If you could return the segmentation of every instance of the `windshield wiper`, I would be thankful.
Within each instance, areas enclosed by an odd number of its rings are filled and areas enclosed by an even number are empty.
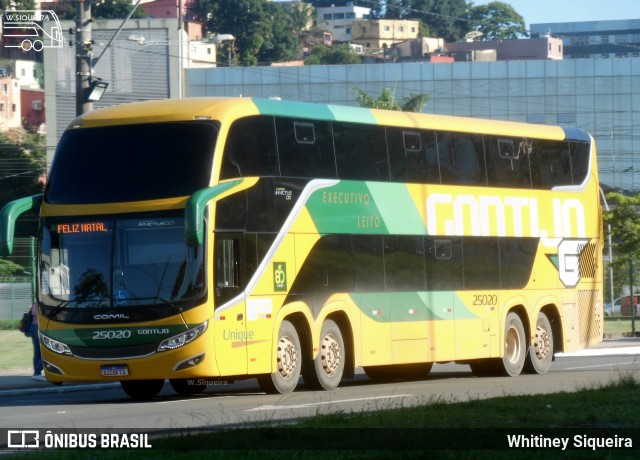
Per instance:
[[[46,316],[48,319],[52,319],[64,308],[71,302],[69,301],[63,301],[58,305],[51,310]]]

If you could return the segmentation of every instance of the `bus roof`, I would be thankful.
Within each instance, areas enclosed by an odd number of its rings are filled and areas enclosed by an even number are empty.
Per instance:
[[[394,111],[317,103],[243,97],[239,98],[194,98],[157,100],[129,103],[96,110],[83,115],[72,122],[67,129],[125,124],[192,120],[197,119],[214,119],[226,124],[237,118],[254,115],[269,115],[318,120],[363,123],[419,129],[429,129],[556,140],[566,140],[589,141],[591,137],[585,132],[576,128],[564,128],[556,126],[465,117]]]

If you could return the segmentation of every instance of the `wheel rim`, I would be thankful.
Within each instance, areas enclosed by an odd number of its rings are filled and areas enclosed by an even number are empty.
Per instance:
[[[534,347],[536,356],[538,360],[543,360],[549,355],[551,348],[551,341],[548,332],[545,328],[538,326],[536,329],[536,334],[534,343]]]
[[[519,359],[520,353],[520,338],[517,329],[514,327],[510,327],[507,332],[506,341],[506,351],[505,353],[509,362],[513,363],[517,363]]]
[[[284,379],[288,379],[295,374],[298,362],[297,357],[297,352],[295,344],[288,336],[280,337],[277,356],[278,368],[279,373]]]
[[[332,377],[340,367],[341,361],[341,352],[339,343],[332,334],[328,334],[323,339],[321,349],[320,351],[323,370],[327,376]]]

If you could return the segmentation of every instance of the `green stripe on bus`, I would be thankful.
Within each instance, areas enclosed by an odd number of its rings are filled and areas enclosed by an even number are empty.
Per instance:
[[[380,183],[367,183],[373,199],[379,209],[386,226],[390,234],[427,235],[427,230],[422,217],[416,208],[415,203],[406,185],[404,184]]]
[[[318,191],[309,196],[306,206],[317,229],[318,233],[369,234],[388,234],[388,229],[371,193],[366,183],[351,181],[342,181],[335,185]]]
[[[376,125],[377,121],[370,110],[364,108],[333,105],[328,105],[306,102],[254,98],[252,100],[262,115],[276,115],[297,118],[307,118],[316,120],[366,123]]]
[[[479,317],[467,308],[455,292],[447,291],[435,291],[433,292],[390,292],[350,293],[351,298],[364,315],[377,322],[441,321],[457,319],[475,319]]]

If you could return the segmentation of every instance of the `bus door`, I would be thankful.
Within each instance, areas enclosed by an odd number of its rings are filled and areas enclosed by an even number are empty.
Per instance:
[[[247,331],[246,300],[243,294],[241,274],[241,255],[243,239],[240,234],[222,233],[215,233],[214,272],[215,304],[213,321],[215,341],[215,358],[221,375],[242,375],[247,373]]]

